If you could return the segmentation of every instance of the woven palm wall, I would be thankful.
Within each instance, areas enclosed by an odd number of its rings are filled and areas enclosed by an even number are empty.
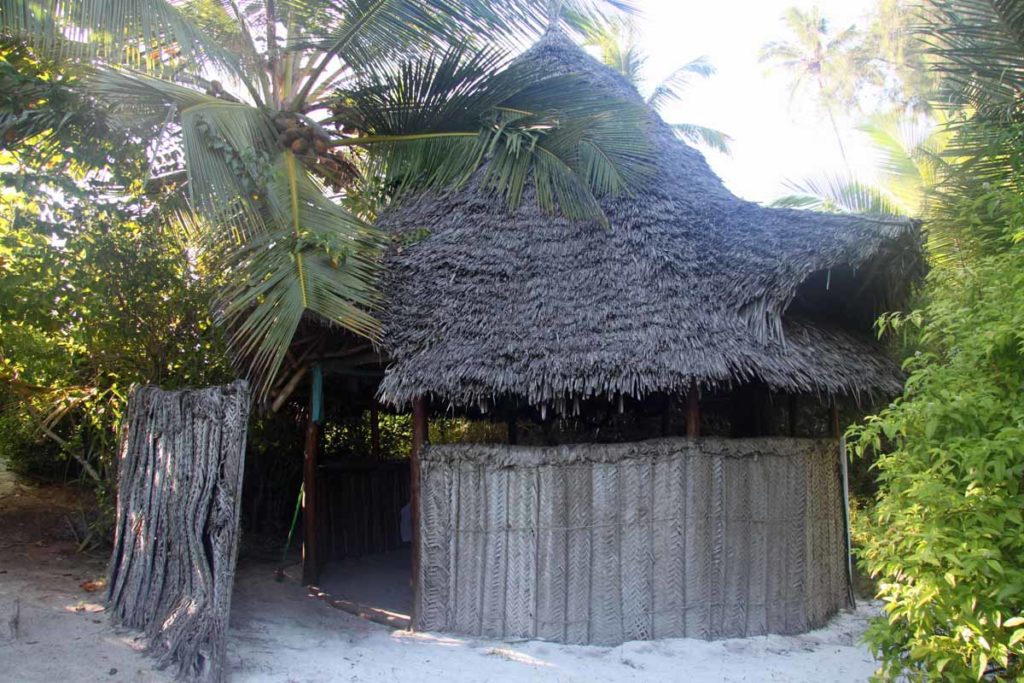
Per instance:
[[[617,644],[627,640],[675,637],[719,638],[805,631],[820,625],[846,603],[845,540],[836,441],[773,438],[769,439],[665,439],[623,444],[585,444],[546,448],[481,445],[434,445],[422,454],[422,522],[417,628],[499,638],[538,638],[571,643]]]

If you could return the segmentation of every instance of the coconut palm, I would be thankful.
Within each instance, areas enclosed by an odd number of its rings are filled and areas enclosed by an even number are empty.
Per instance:
[[[857,128],[866,136],[875,157],[878,176],[877,182],[869,184],[852,177],[836,174],[786,183],[796,194],[775,200],[777,206],[796,206],[818,210],[860,213],[880,213],[911,217],[921,216],[925,210],[925,202],[929,191],[936,186],[946,163],[942,156],[948,137],[943,128],[926,116],[899,116],[894,113],[875,116]]]
[[[950,161],[946,153],[952,136],[951,129],[940,113],[938,122],[926,115],[878,114],[857,128],[866,136],[875,158],[877,177],[876,182],[866,182],[851,175],[828,174],[785,183],[793,194],[777,199],[773,206],[810,209],[830,212],[880,214],[920,218],[930,211],[928,204],[940,182],[947,178]],[[954,233],[931,224],[928,234],[929,251],[934,259],[941,262],[954,256],[960,250],[960,244]]]
[[[1024,90],[1024,51],[1021,47],[1024,36],[1024,2],[1017,0],[935,0],[928,5],[928,31],[918,31],[917,38],[925,44],[942,84],[937,100],[947,114],[950,140],[946,155],[957,160],[956,171],[947,177],[943,189],[949,206],[955,206],[959,198],[975,197],[981,192],[999,189],[1019,194],[1019,154],[1021,134],[1021,94]]]
[[[635,25],[630,18],[621,16],[610,17],[598,12],[583,12],[570,10],[564,10],[563,15],[568,25],[583,37],[584,45],[596,49],[602,62],[616,70],[640,92],[643,86],[642,71],[647,58],[638,45]],[[645,98],[648,105],[660,112],[670,103],[682,100],[686,89],[698,78],[708,78],[715,74],[715,69],[706,56],[700,56],[678,67],[654,87]],[[678,137],[688,142],[705,146],[725,154],[729,153],[730,136],[713,128],[690,123],[669,124]]]
[[[787,41],[770,42],[761,48],[760,60],[774,65],[788,72],[791,80],[790,86],[793,96],[809,87],[813,89],[818,103],[828,117],[844,162],[848,166],[845,148],[837,125],[835,113],[838,108],[853,106],[856,102],[853,75],[859,72],[853,68],[856,55],[854,49],[858,34],[853,26],[838,32],[832,31],[827,20],[816,6],[806,11],[791,6],[785,13],[783,19],[792,37]]]
[[[266,397],[302,319],[312,315],[374,340],[379,336],[377,277],[384,240],[359,213],[347,209],[336,197],[372,176],[390,197],[399,191],[466,182],[483,165],[486,181],[513,206],[520,200],[525,179],[531,177],[548,208],[573,218],[603,218],[594,196],[621,191],[644,174],[644,144],[635,132],[643,117],[629,105],[597,101],[571,76],[551,77],[509,65],[500,45],[518,42],[544,22],[551,8],[542,0],[189,0],[0,0],[0,36],[26,43],[37,52],[76,66],[77,83],[142,135],[155,137],[164,149],[179,145],[182,164],[157,178],[162,188],[185,188],[185,198],[172,213],[216,264],[224,283],[213,306],[241,369],[254,381],[259,396]],[[471,47],[480,41],[500,46],[480,51]]]

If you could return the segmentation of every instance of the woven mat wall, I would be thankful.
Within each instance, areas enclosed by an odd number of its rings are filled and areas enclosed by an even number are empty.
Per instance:
[[[836,441],[829,440],[768,438],[764,439],[663,439],[624,444],[585,444],[547,448],[480,445],[431,446],[423,453],[421,550],[418,628],[500,638],[538,638],[571,643],[617,644],[626,640],[677,637],[717,638],[802,632],[820,626],[846,602],[845,545]]]

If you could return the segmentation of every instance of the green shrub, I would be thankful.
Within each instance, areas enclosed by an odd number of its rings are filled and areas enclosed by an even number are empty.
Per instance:
[[[910,374],[904,396],[848,434],[855,453],[876,453],[880,492],[863,538],[862,565],[876,581],[886,615],[871,626],[866,637],[881,658],[879,677],[890,679],[905,676],[911,680],[1015,680],[1024,674],[1024,416],[1024,248],[1016,244],[1003,253],[978,259],[971,268],[938,271],[931,276],[932,300],[920,312],[883,318],[881,326],[915,335],[921,348],[905,363]]]

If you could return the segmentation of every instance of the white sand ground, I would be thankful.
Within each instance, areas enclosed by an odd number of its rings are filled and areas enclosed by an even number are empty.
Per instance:
[[[454,683],[519,682],[774,681],[865,681],[876,666],[859,638],[876,607],[868,606],[838,616],[824,629],[796,637],[775,636],[708,642],[685,639],[627,643],[617,647],[567,646],[535,641],[510,643],[434,634],[394,631],[344,613],[313,597],[292,578],[276,583],[272,565],[242,563],[236,585],[228,647],[231,682],[367,682]],[[100,606],[101,593],[83,591],[80,582],[103,576],[104,558],[75,555],[73,543],[26,523],[24,515],[10,515],[11,508],[48,501],[37,517],[52,511],[52,497],[15,484],[0,468],[0,681],[63,683],[86,681],[170,682],[169,673],[155,671],[132,633],[113,630]],[[21,607],[16,634],[9,623],[16,603]]]
[[[687,639],[627,643],[617,647],[570,646],[534,641],[508,643],[437,634],[396,631],[362,621],[311,598],[296,583],[276,584],[266,576],[256,575],[257,567],[242,571],[236,591],[228,652],[234,680],[259,682],[302,681],[407,681],[416,683],[565,682],[730,681],[843,682],[866,681],[876,667],[871,656],[859,640],[869,618],[878,612],[873,604],[837,616],[826,628],[796,637],[773,636],[709,642]]]

